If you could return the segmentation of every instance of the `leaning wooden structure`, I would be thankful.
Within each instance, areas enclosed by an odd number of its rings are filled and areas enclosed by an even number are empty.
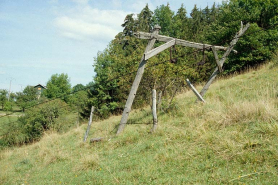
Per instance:
[[[170,37],[161,35],[158,34],[161,27],[156,25],[152,33],[138,32],[134,34],[137,38],[149,40],[148,44],[142,57],[138,68],[137,73],[132,86],[127,100],[125,106],[119,126],[116,134],[120,134],[123,130],[127,122],[129,114],[141,80],[142,78],[147,60],[168,48],[169,48],[175,45],[179,45],[189,47],[206,50],[212,50],[217,64],[217,68],[213,72],[208,81],[200,93],[193,92],[197,95],[199,94],[198,99],[202,101],[204,100],[203,97],[207,90],[218,74],[220,72],[222,72],[222,67],[226,59],[231,51],[236,52],[233,48],[239,39],[246,31],[250,26],[249,22],[245,27],[241,22],[241,27],[239,31],[235,36],[228,47],[218,46],[193,42],[188,41]],[[156,48],[152,49],[156,41],[165,42],[166,43]],[[217,53],[217,50],[222,50],[226,51],[220,60]],[[191,89],[196,89],[192,85]],[[188,81],[190,84],[189,80]]]

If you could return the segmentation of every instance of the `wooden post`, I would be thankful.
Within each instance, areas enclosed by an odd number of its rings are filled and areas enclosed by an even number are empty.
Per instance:
[[[216,67],[214,71],[207,82],[203,88],[200,93],[201,96],[205,96],[204,95],[208,89],[211,84],[214,80],[218,74],[219,72],[219,67],[223,68],[222,67],[226,59],[230,53],[240,37],[246,32],[250,25],[249,22],[243,29],[243,25],[241,23],[241,28],[239,32],[238,32],[230,43],[229,46],[223,56],[219,62],[220,64],[220,66]]]
[[[93,105],[91,109],[90,117],[87,128],[84,138],[83,142],[84,140],[84,143],[87,139],[90,129],[92,121],[94,109],[95,109]]]
[[[192,84],[190,83],[189,79],[186,79],[186,81],[189,86],[194,93],[200,101],[206,102],[205,101],[203,98],[198,92]]]
[[[152,106],[153,120],[153,127],[151,131],[152,132],[154,132],[156,130],[158,121],[157,119],[156,104],[156,91],[154,88],[152,91]]]
[[[133,102],[136,95],[137,90],[139,86],[139,84],[143,75],[145,66],[147,62],[148,61],[144,60],[144,56],[143,56],[139,65],[136,76],[130,91],[122,116],[117,132],[117,134],[120,134],[123,130],[127,122],[128,116],[131,110],[131,107]],[[156,25],[152,34],[151,35],[151,39],[148,44],[146,48],[144,53],[146,53],[152,49],[156,40],[156,38],[161,28],[160,26]]]

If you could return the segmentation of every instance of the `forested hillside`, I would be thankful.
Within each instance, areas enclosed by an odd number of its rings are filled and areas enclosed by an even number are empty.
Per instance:
[[[97,116],[104,118],[114,113],[121,113],[134,78],[141,58],[147,45],[147,41],[135,38],[133,34],[138,31],[151,32],[155,25],[161,26],[160,34],[190,41],[221,46],[227,46],[239,29],[242,22],[251,24],[249,29],[236,45],[234,49],[239,53],[229,55],[229,59],[225,62],[223,75],[243,70],[247,68],[256,66],[271,58],[274,52],[277,48],[278,34],[277,28],[278,2],[275,0],[260,0],[256,1],[240,0],[231,0],[230,2],[201,9],[196,6],[188,13],[184,4],[181,5],[177,12],[171,11],[171,4],[162,5],[151,11],[147,5],[138,15],[132,14],[127,15],[122,25],[123,31],[117,34],[104,51],[98,53],[94,66],[96,75],[93,81],[90,85],[89,99],[87,103],[87,107],[83,110],[83,115],[87,116],[92,105],[97,106]],[[201,82],[207,80],[216,65],[214,57],[211,51],[206,51],[178,46],[163,52],[149,60],[134,103],[134,107],[140,107],[149,103],[151,91],[154,87],[159,92],[161,92],[166,104],[164,107],[168,107],[171,102],[172,97],[178,92],[182,90],[185,85],[185,79],[188,78],[193,82]],[[163,43],[156,42],[155,48]]]

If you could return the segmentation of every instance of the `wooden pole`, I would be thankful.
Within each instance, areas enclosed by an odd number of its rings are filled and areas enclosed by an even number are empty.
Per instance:
[[[92,106],[91,110],[90,117],[87,128],[84,138],[83,142],[84,140],[84,143],[87,139],[90,129],[92,121],[93,115],[94,110],[95,110],[94,106]]]
[[[226,59],[230,53],[233,49],[233,48],[236,44],[240,37],[246,32],[250,25],[249,22],[243,29],[243,25],[241,23],[241,28],[239,32],[238,32],[230,43],[229,46],[223,56],[219,62],[220,66],[217,66],[207,82],[199,94],[203,97],[206,92],[207,91],[209,87],[215,79],[219,72],[219,68],[222,67]]]
[[[195,88],[190,82],[189,79],[186,79],[186,81],[188,85],[197,97],[199,100],[205,102],[205,100],[203,98],[198,92]]]
[[[152,106],[153,120],[153,127],[151,131],[151,132],[155,132],[155,131],[157,127],[158,119],[157,119],[156,104],[156,91],[154,88],[152,91]]]
[[[130,91],[122,116],[117,132],[117,135],[121,133],[126,125],[129,113],[130,113],[132,104],[136,95],[137,90],[139,86],[139,84],[143,75],[145,66],[147,62],[147,60],[144,60],[144,56],[143,56],[139,65],[136,76]],[[144,53],[146,53],[152,49],[156,40],[156,38],[161,28],[160,26],[156,25],[154,28],[151,39],[148,44],[146,48]]]

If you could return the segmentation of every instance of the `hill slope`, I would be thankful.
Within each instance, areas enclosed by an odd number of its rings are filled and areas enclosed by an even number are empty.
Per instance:
[[[277,76],[278,68],[271,65],[267,65],[258,70],[224,80],[220,80],[213,84],[205,97],[207,103],[194,103],[196,99],[193,92],[189,91],[178,96],[171,111],[167,114],[162,112],[158,115],[159,125],[157,132],[153,134],[147,133],[151,128],[152,119],[150,109],[135,110],[131,113],[129,123],[122,134],[114,138],[115,127],[119,122],[121,116],[115,116],[105,121],[93,123],[89,138],[101,136],[107,138],[102,142],[91,144],[82,142],[86,127],[85,124],[61,136],[55,133],[46,133],[41,141],[27,146],[0,151],[0,184],[7,184],[132,184],[227,184],[231,183],[264,184],[275,184],[278,180],[277,172],[278,168],[278,85]]]

